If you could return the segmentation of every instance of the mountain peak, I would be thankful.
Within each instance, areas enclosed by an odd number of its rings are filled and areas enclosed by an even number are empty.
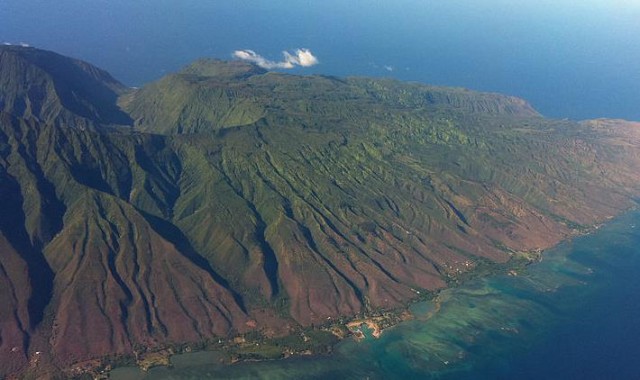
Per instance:
[[[0,47],[0,110],[24,118],[34,118],[48,124],[86,125],[95,124],[105,125],[118,124],[130,124],[130,118],[116,104],[117,98],[128,89],[105,71],[83,61],[66,57],[56,53],[31,47],[5,45]]]

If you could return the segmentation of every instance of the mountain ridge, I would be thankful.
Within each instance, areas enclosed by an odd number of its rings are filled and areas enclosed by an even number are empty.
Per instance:
[[[29,47],[0,45],[0,85],[3,91],[0,109],[17,116],[35,118],[45,123],[60,124],[75,124],[87,127],[96,122],[105,125],[128,125],[132,120],[115,105],[117,97],[129,90],[105,71],[85,62],[65,57],[56,53]]]

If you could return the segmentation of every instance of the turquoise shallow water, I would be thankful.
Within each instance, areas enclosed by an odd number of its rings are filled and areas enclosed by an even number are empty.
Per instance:
[[[275,379],[287,378],[304,379],[342,378],[357,379],[556,379],[637,379],[640,375],[637,359],[640,352],[640,275],[640,213],[634,212],[619,218],[590,235],[577,238],[545,253],[544,260],[516,276],[501,275],[472,281],[458,288],[444,291],[439,298],[440,309],[432,303],[417,304],[412,309],[417,318],[386,330],[378,340],[370,338],[358,343],[350,339],[339,344],[335,354],[329,357],[299,358],[277,361],[221,366],[212,352],[181,355],[174,359],[175,369],[155,368],[145,374],[134,368],[124,368],[114,371],[113,379],[183,379],[252,378]]]

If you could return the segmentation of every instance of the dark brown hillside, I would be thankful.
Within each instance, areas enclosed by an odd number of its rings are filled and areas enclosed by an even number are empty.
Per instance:
[[[52,305],[58,305],[53,311],[53,327],[47,350],[62,364],[97,356],[130,353],[137,345],[152,348],[172,342],[194,342],[206,337],[220,336],[224,337],[245,331],[248,318],[229,290],[224,288],[207,269],[201,268],[151,227],[143,216],[132,207],[112,197],[88,192],[67,215],[69,221],[62,232],[47,246],[46,257],[56,275]]]
[[[4,375],[26,368],[28,359],[27,352],[29,340],[29,322],[28,301],[31,296],[31,289],[29,285],[28,268],[25,262],[7,240],[4,235],[0,234],[0,291],[0,300],[2,307],[0,311],[0,355],[3,363],[0,374]]]

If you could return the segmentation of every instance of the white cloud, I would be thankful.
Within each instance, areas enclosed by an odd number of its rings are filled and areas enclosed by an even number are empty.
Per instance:
[[[292,53],[283,50],[284,59],[278,62],[269,60],[251,50],[237,50],[233,52],[233,57],[255,63],[259,66],[266,69],[290,69],[296,66],[309,67],[318,64],[319,62],[309,49],[297,49]]]
[[[295,51],[295,55],[291,55],[291,54],[287,52],[283,52],[285,57],[285,61],[301,66],[306,67],[312,66],[318,64],[318,59],[312,54],[310,50],[306,49],[298,49]]]

